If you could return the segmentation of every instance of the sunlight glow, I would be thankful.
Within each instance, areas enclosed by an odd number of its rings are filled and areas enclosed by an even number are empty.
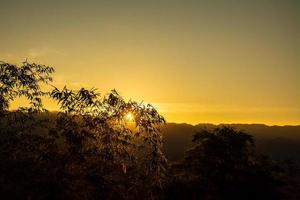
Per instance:
[[[133,122],[134,121],[134,117],[132,113],[130,112],[128,112],[125,116],[125,120],[128,122]]]

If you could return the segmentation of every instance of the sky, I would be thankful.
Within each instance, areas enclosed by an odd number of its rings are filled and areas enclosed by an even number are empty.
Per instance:
[[[56,71],[54,75],[55,84],[60,87],[66,85],[73,89],[97,87],[103,95],[115,88],[124,98],[152,103],[165,117],[168,122],[191,123],[263,123],[271,125],[300,124],[300,0],[280,0],[222,0],[109,0],[105,1],[79,0],[25,0],[0,0],[0,26],[0,60],[18,65],[25,60],[55,67]],[[45,102],[48,109],[55,110],[57,106],[52,102]],[[22,100],[16,100],[11,107],[22,105]]]

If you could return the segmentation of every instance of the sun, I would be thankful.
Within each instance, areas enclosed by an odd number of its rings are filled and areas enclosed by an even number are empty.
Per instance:
[[[128,122],[133,122],[134,121],[134,117],[132,113],[130,112],[128,112],[125,116],[125,120]]]

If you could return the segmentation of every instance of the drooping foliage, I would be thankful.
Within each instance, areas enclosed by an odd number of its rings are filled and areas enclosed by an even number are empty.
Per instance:
[[[67,142],[76,156],[83,155],[82,160],[98,160],[98,163],[105,163],[99,166],[99,170],[110,182],[117,180],[113,185],[119,186],[121,176],[127,177],[125,185],[133,187],[132,190],[138,190],[142,184],[144,189],[146,185],[159,185],[163,179],[165,168],[166,160],[162,151],[162,137],[158,126],[165,122],[163,117],[158,114],[154,107],[149,104],[145,105],[132,101],[125,101],[114,89],[111,93],[101,98],[94,88],[90,91],[83,88],[78,91],[73,91],[66,88],[62,90],[54,89],[50,95],[57,100],[63,112],[59,114],[57,121],[55,130],[59,132],[67,138]],[[134,126],[130,126],[125,117],[127,113],[131,113],[134,117]],[[151,176],[151,180],[147,179]],[[132,177],[129,180],[128,176]]]
[[[32,63],[32,64],[25,61],[19,68],[19,66],[3,62],[0,62],[0,111],[8,110],[10,102],[14,100],[16,97],[20,97],[22,96],[26,97],[30,104],[30,110],[34,109],[35,110],[42,111],[43,107],[41,97],[46,95],[49,93],[42,90],[41,88],[43,84],[47,84],[52,81],[51,75],[54,71],[53,67]]]
[[[0,155],[1,161],[0,170],[7,175],[0,177],[0,184],[6,186],[1,188],[1,193],[16,198],[22,197],[44,199],[54,198],[59,199],[91,199],[95,198],[116,199],[135,199],[139,197],[155,197],[155,190],[159,190],[164,179],[166,159],[162,151],[162,138],[159,127],[166,122],[155,108],[149,104],[138,103],[132,100],[126,101],[114,89],[108,94],[101,97],[96,89],[89,89],[71,90],[65,87],[61,90],[55,87],[50,91],[44,91],[42,84],[49,85],[52,80],[51,75],[54,71],[52,67],[25,62],[20,67],[6,63],[1,63],[1,71],[0,75],[1,85],[0,91],[1,101],[1,112],[6,114],[1,116],[1,151]],[[45,114],[41,97],[46,97],[56,100],[61,110],[55,114],[51,113]],[[21,108],[13,112],[8,111],[10,102],[21,96],[25,96],[30,104],[30,108]],[[124,116],[130,112],[134,117],[134,122],[128,122]]]

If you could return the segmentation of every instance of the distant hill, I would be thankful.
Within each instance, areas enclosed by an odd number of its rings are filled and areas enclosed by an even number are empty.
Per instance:
[[[167,157],[171,161],[178,161],[184,157],[184,152],[192,146],[192,139],[195,132],[205,129],[213,129],[219,126],[232,126],[237,130],[241,130],[255,137],[257,149],[261,152],[270,156],[274,159],[279,160],[283,160],[288,159],[298,161],[300,164],[300,125],[296,126],[269,126],[262,124],[222,124],[218,125],[210,124],[204,124],[192,125],[184,123],[179,124],[175,123],[168,123],[162,128],[164,139],[164,151]],[[40,114],[40,119],[49,119],[49,124],[53,125],[55,117],[58,112],[51,112],[44,114]],[[37,131],[41,134],[45,133],[43,129],[39,129],[35,131]]]
[[[164,150],[169,160],[174,161],[182,159],[186,150],[192,146],[192,142],[193,134],[198,131],[205,129],[212,129],[217,127],[226,125],[231,126],[238,130],[241,130],[245,132],[254,136],[256,141],[257,149],[261,152],[270,156],[274,159],[281,160],[289,159],[294,160],[300,161],[300,126],[269,126],[261,124],[223,124],[219,125],[207,124],[199,124],[194,126],[189,124],[183,124],[169,123],[163,128],[164,142]]]

